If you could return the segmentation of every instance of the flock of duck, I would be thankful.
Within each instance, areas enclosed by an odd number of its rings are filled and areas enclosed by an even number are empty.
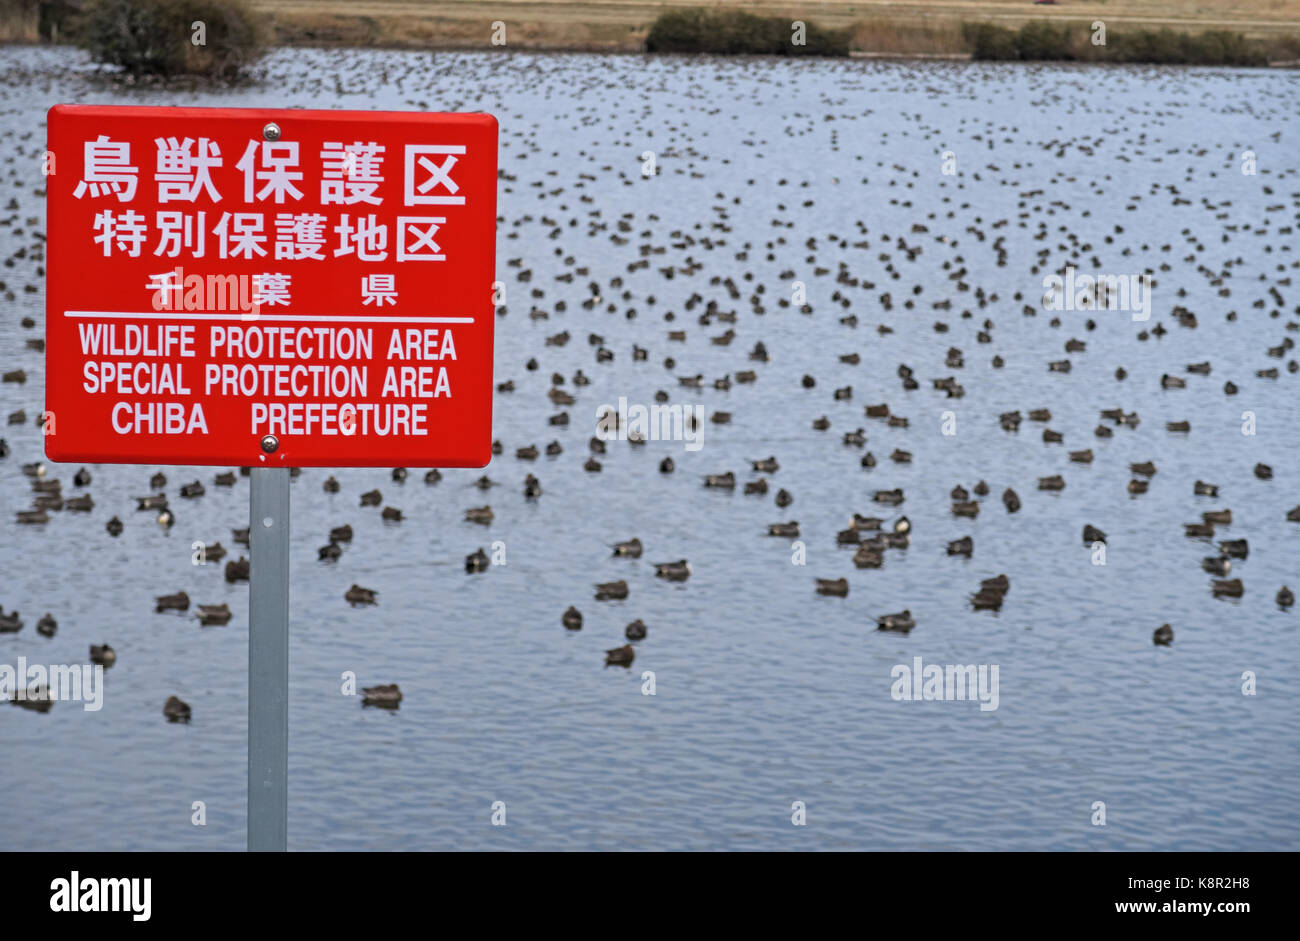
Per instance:
[[[718,435],[752,405],[746,390],[776,381],[769,367],[789,347],[764,334],[783,318],[800,318],[822,338],[797,368],[789,402],[804,402],[813,436],[789,447],[818,455],[823,475],[860,475],[862,498],[882,508],[878,517],[845,506],[842,530],[818,532],[785,517],[767,524],[767,537],[853,549],[843,572],[818,572],[809,593],[843,599],[887,576],[890,553],[916,553],[905,488],[869,486],[870,475],[913,462],[915,453],[900,446],[878,456],[869,449],[873,422],[900,435],[920,434],[906,413],[963,399],[979,382],[991,383],[1012,357],[1003,335],[1064,330],[1037,367],[1062,379],[1089,356],[1089,332],[1129,329],[1127,316],[1103,311],[1060,316],[1037,303],[1041,277],[1074,262],[1107,271],[1146,243],[1114,212],[1099,246],[1043,216],[1075,217],[1082,211],[1048,191],[1015,191],[1013,171],[972,161],[960,183],[898,165],[873,167],[899,195],[846,231],[825,231],[802,178],[730,172],[709,177],[717,188],[710,208],[675,204],[671,173],[698,179],[714,173],[708,140],[682,138],[661,153],[657,174],[645,176],[640,161],[618,164],[593,145],[542,174],[530,168],[559,144],[554,126],[502,107],[500,269],[512,292],[498,312],[498,339],[552,318],[569,326],[536,338],[528,357],[498,366],[496,411],[526,416],[534,430],[516,442],[493,441],[493,463],[473,483],[484,496],[502,482],[492,478],[549,457],[549,473],[582,475],[595,496],[609,448],[646,449],[644,436],[607,441],[584,423],[599,402],[583,392],[630,364],[660,362],[664,376],[653,402],[672,403],[675,395],[726,394],[729,405],[708,417]],[[1184,231],[1186,257],[1162,245],[1160,312],[1133,336],[1133,344],[1159,343],[1171,331],[1192,332],[1210,318],[1271,331],[1252,376],[1233,375],[1223,383],[1224,397],[1248,387],[1256,401],[1295,395],[1297,311],[1287,264],[1292,228],[1223,223],[1222,205],[1203,195],[1204,231]],[[1105,444],[1117,435],[1140,435],[1141,418],[1124,400],[1134,386],[1173,395],[1217,371],[1211,358],[1139,371],[1115,364],[1112,388],[1063,384],[1062,397],[1099,397],[1092,446],[1063,450],[1086,432],[1056,425],[1049,405],[966,418],[980,435],[1024,436],[1025,422],[1041,429],[1037,480],[955,481],[947,507],[953,520],[976,520],[1000,503],[1007,516],[1028,512],[1016,487],[1058,493],[1070,486],[1074,468],[1109,465],[1121,478],[1113,495],[1140,500],[1160,473],[1153,459],[1116,466]],[[24,434],[11,445],[31,489],[30,505],[13,511],[21,527],[46,527],[57,514],[113,513],[101,528],[111,539],[123,536],[123,517],[145,512],[164,529],[184,524],[184,510],[170,503],[165,472],[153,473],[132,507],[96,503],[91,469],[79,468],[66,495],[58,469],[41,461],[39,436]],[[1203,542],[1213,597],[1242,598],[1250,533],[1221,538],[1233,525],[1233,510],[1214,501],[1233,481],[1186,481],[1186,538]],[[678,463],[661,451],[652,457],[664,487],[693,486],[771,501],[781,511],[797,503],[805,480],[790,479],[779,454],[751,460],[748,480],[728,466],[677,484]],[[10,198],[0,236],[11,248],[0,288],[12,313],[17,292],[39,294],[44,241],[36,202]],[[324,55],[339,89],[394,85],[417,110],[436,83],[455,81],[450,66],[371,75],[344,53]],[[11,426],[39,423],[39,389],[25,384],[43,349],[35,317],[21,318],[26,360],[3,375],[6,401],[28,401],[7,416]],[[1242,256],[1279,250],[1277,272],[1257,286],[1229,284],[1243,258],[1210,262],[1206,242],[1246,241]],[[235,613],[227,602],[202,602],[185,589],[152,594],[155,611],[189,613],[204,627],[227,625]],[[298,520],[325,533],[317,561],[345,570],[354,531],[349,523]],[[1010,577],[992,567],[967,596],[972,610],[997,613],[1009,602]],[[604,666],[630,667],[652,632],[638,616],[604,654]],[[986,219],[965,200],[971,189],[999,184],[1017,196],[1002,219]],[[927,534],[928,554],[980,558],[974,534]],[[865,109],[845,104],[838,91],[823,107],[840,117],[817,145],[838,152],[845,127]],[[394,507],[373,487],[355,497],[388,524],[420,519],[420,509]],[[233,584],[250,579],[248,552],[232,558],[218,540],[203,550]],[[931,319],[932,348],[917,342],[903,353],[889,340],[900,320]],[[1081,132],[1074,139],[1037,141],[1046,156],[1093,155],[1102,141]],[[638,196],[623,207],[613,186],[591,195],[600,176],[624,187],[662,186],[660,201],[648,212]],[[286,77],[280,100],[321,106],[319,78]],[[595,583],[591,603],[636,603],[627,577]],[[1007,228],[1019,226],[1040,249],[1013,275]],[[906,634],[920,627],[910,609],[870,615],[877,631]],[[341,599],[356,608],[381,605],[380,591],[340,576]],[[741,202],[759,201],[772,216],[770,233],[732,223]],[[565,113],[574,133],[600,137],[600,111],[582,104]],[[991,116],[983,125],[953,132],[992,146],[1014,133]],[[687,558],[654,562],[654,577],[683,585],[696,573]],[[1279,525],[1300,523],[1300,493],[1277,494],[1270,512]],[[394,682],[363,689],[363,703],[395,709],[403,695]],[[1092,520],[1058,520],[1094,550],[1108,539]],[[912,189],[943,186],[937,212],[911,211]],[[5,141],[29,152],[40,150],[40,135],[9,123]],[[1182,305],[1197,278],[1214,291],[1215,302],[1193,312]],[[463,558],[466,576],[489,574],[492,556],[480,545]],[[613,558],[638,561],[649,548],[637,537],[611,543]],[[542,479],[526,471],[514,499],[546,500]],[[498,518],[490,504],[465,506],[464,521],[490,528]],[[587,622],[577,599],[558,615],[565,631],[581,631]],[[788,114],[787,137],[813,133],[819,118]],[[172,695],[162,710],[169,721],[190,721],[191,707]],[[696,366],[702,350],[732,365],[712,378]],[[1187,205],[1173,175],[1149,194]],[[533,382],[515,370],[551,378],[532,402],[515,401]],[[1198,433],[1197,414],[1164,425],[1168,436]],[[1294,214],[1300,194],[1282,197],[1263,179],[1252,183]],[[177,488],[179,500],[203,500],[206,484],[194,479]],[[580,461],[560,439],[572,430],[590,439]],[[90,646],[91,661],[111,667],[117,655],[108,643]],[[22,617],[0,608],[0,634],[22,630]],[[232,488],[247,469],[215,473],[210,486]],[[1290,587],[1264,586],[1284,609],[1295,604]],[[248,528],[232,518],[231,543],[247,550]],[[597,79],[571,91],[575,104],[604,88]],[[1293,465],[1294,442],[1275,446],[1275,462]],[[1154,644],[1171,645],[1174,628],[1164,623],[1153,631]],[[670,136],[681,122],[647,110]],[[35,630],[52,637],[58,624],[46,613]],[[340,494],[341,482],[321,471],[323,491]],[[1079,191],[1071,171],[1060,169],[1053,180]],[[430,468],[422,481],[435,488],[445,472]],[[860,380],[841,385],[844,367],[860,369]],[[1253,478],[1269,482],[1273,468],[1259,462]],[[542,287],[541,273],[557,266],[553,287]],[[913,126],[926,140],[940,136],[937,127]],[[1088,187],[1093,195],[1107,192],[1101,173]],[[500,65],[503,80],[530,66]],[[411,471],[394,467],[391,480],[404,484]],[[687,62],[666,65],[690,82]],[[7,175],[31,174],[8,158]],[[568,346],[575,332],[586,332],[587,345]],[[0,460],[10,460],[11,447],[0,439]],[[1188,170],[1181,183],[1202,185]],[[631,343],[613,336],[636,329]]]

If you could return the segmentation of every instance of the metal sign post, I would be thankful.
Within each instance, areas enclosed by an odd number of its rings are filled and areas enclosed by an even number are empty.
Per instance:
[[[289,468],[256,467],[251,469],[250,536],[248,771],[248,851],[285,851],[287,847],[289,537]],[[265,441],[263,449],[278,446]]]
[[[248,849],[279,852],[287,849],[289,467],[484,467],[491,459],[493,323],[506,295],[495,268],[498,125],[490,114],[279,109],[182,108],[57,104],[48,114],[45,412],[49,415],[45,454],[55,462],[251,467],[248,721]]]

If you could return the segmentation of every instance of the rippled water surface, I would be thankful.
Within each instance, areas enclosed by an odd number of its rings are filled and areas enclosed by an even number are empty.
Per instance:
[[[440,484],[393,483],[387,468],[338,471],[340,494],[322,492],[326,471],[309,469],[293,482],[289,847],[296,849],[1300,849],[1297,617],[1273,600],[1283,583],[1300,590],[1300,525],[1284,518],[1300,500],[1300,377],[1267,352],[1296,334],[1297,73],[567,56],[292,51],[272,55],[262,85],[220,93],[121,90],[67,50],[0,49],[4,211],[0,366],[27,370],[27,383],[0,385],[0,411],[28,414],[3,432],[13,453],[0,462],[0,606],[23,613],[23,631],[0,635],[0,662],[82,663],[91,642],[115,646],[103,711],[0,709],[0,848],[242,849],[245,839],[247,588],[190,561],[193,540],[223,541],[247,522],[248,482],[212,487],[213,468],[165,468],[177,525],[166,533],[133,505],[157,467],[92,465],[92,513],[56,513],[44,527],[13,524],[33,496],[20,464],[40,459],[43,358],[24,343],[42,334],[44,281],[38,273],[44,111],[55,102],[492,111],[502,126],[498,272],[510,292],[497,325],[496,378],[517,388],[496,397],[491,492],[471,486],[482,471],[446,471]],[[611,443],[600,474],[582,470],[598,404],[651,401],[656,390],[734,418],[704,427],[704,446]],[[1039,304],[1043,275],[1069,264],[1087,272],[1156,274],[1154,313],[1144,324],[1121,312],[1061,313],[1058,327]],[[999,707],[892,699],[891,667],[924,663],[999,665]],[[1183,524],[1225,507],[1234,518],[1215,538],[1248,538],[1242,599],[1215,600],[1199,561],[1215,547],[1183,535]],[[854,512],[913,521],[912,545],[861,571],[835,538]],[[199,628],[194,617],[153,613],[153,595],[186,590],[196,603],[228,602],[236,613],[228,627]],[[765,497],[704,489],[706,472],[753,480],[747,459],[778,457]],[[339,692],[345,670],[365,685],[399,682],[405,697],[398,712],[369,709]],[[949,490],[985,479],[992,490],[975,520],[952,516]],[[634,618],[649,626],[630,671],[602,664]],[[998,572],[1012,583],[1001,612],[972,611],[969,595]],[[568,428],[548,426],[552,372],[578,397]],[[349,522],[357,534],[336,564],[316,561],[330,527]],[[507,564],[466,576],[464,556],[502,541]],[[1093,437],[1103,407],[1139,412],[1141,425]],[[386,525],[357,495],[375,486],[409,519]],[[1043,407],[1052,421],[1001,431],[998,413]],[[908,608],[918,624],[909,635],[876,631],[875,617]],[[1106,565],[1096,565],[1079,536],[1086,522],[1108,534]],[[1157,463],[1148,494],[1128,495],[1129,462]],[[687,558],[694,573],[684,583],[655,578],[653,563]],[[769,523],[798,520],[807,564],[789,540],[764,536]],[[189,726],[165,723],[161,704],[174,693],[194,708]],[[352,609],[342,595],[353,582],[378,590],[377,607]],[[1087,341],[1068,374],[1048,372],[1071,336]],[[609,544],[637,535],[647,548],[641,560],[611,558]],[[627,601],[594,602],[594,582],[628,581]],[[513,450],[555,440],[564,453],[523,463]],[[817,596],[815,578],[849,578],[848,598]],[[886,402],[908,429],[864,417],[863,405]],[[753,368],[758,381],[715,390],[710,380]],[[905,490],[901,511],[871,503],[874,490]],[[973,559],[946,556],[946,542],[972,534]],[[559,617],[571,603],[585,615],[581,632],[565,631]],[[804,281],[810,313],[777,302]],[[952,374],[967,394],[950,400],[930,380]],[[497,516],[486,530],[462,517],[486,502]],[[709,300],[737,321],[698,323]],[[60,623],[53,639],[33,629],[47,609]],[[1218,483],[1219,499],[1193,496],[1195,479]],[[1037,491],[1037,478],[1060,473],[1064,492]],[[521,495],[530,470],[545,489],[536,502]],[[998,498],[1010,486],[1025,505],[1011,516]],[[178,486],[198,478],[207,495],[181,500]],[[1176,630],[1171,648],[1151,643],[1162,622]],[[842,433],[863,427],[866,449],[843,445]],[[900,388],[900,363],[913,368],[921,388]],[[492,802],[505,801],[508,826],[490,825]],[[1161,390],[1162,373],[1186,376],[1187,388]],[[1066,451],[1091,447],[1093,464],[1069,463]],[[192,802],[206,802],[207,826],[191,825]],[[807,827],[791,826],[792,802],[806,804]],[[654,151],[658,176],[642,177],[643,152]],[[1177,324],[1177,305],[1197,314],[1196,329]],[[1241,174],[1243,150],[1255,153],[1259,173]],[[1106,802],[1106,827],[1092,826],[1094,801]],[[103,526],[116,513],[127,527],[115,540]],[[706,388],[683,389],[674,377],[698,374]],[[1209,360],[1211,376],[1187,375],[1186,364]],[[1258,695],[1242,695],[1244,672],[1257,674]],[[944,365],[949,346],[965,353],[961,369]],[[593,331],[615,359],[596,363]],[[1065,445],[1044,444],[1042,427],[1063,432]],[[68,494],[76,467],[54,466]],[[1168,434],[1164,423],[1186,419],[1192,433]],[[746,356],[761,339],[771,362]]]

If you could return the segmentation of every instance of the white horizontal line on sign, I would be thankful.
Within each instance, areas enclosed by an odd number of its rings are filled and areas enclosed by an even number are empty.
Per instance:
[[[71,318],[85,318],[207,320],[316,322],[382,323],[474,323],[473,317],[432,317],[329,315],[260,314],[190,312],[186,311],[175,312],[89,311],[67,310],[65,316]]]

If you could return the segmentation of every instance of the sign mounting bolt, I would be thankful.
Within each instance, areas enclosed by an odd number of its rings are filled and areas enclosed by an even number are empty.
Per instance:
[[[263,130],[263,134],[266,141],[278,141],[281,135],[281,130],[277,123],[271,122],[266,124]]]
[[[275,452],[278,448],[279,442],[276,436],[272,435],[266,435],[261,440],[261,448],[268,454]]]

